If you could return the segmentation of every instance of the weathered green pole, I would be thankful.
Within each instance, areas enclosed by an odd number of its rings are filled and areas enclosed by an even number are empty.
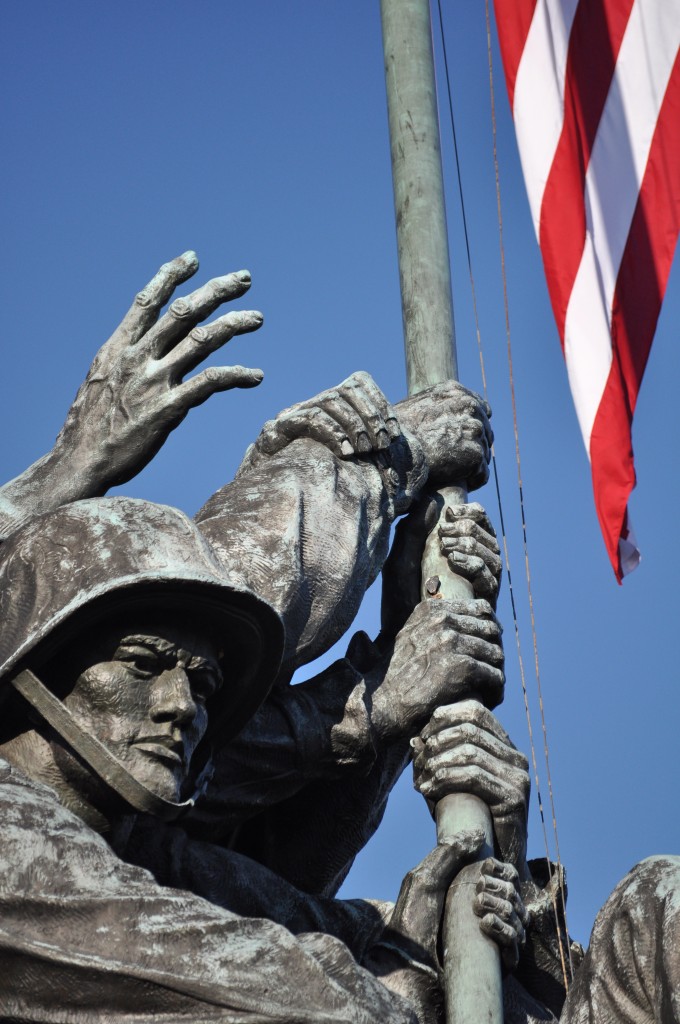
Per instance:
[[[411,394],[457,375],[450,268],[440,146],[429,0],[381,0],[382,23],[408,388]],[[460,873],[449,893],[444,922],[444,970],[448,1024],[503,1024],[502,980],[498,946],[481,933],[472,905],[479,873],[479,865],[471,865]],[[479,860],[493,853],[493,836],[490,812],[484,803],[472,795],[460,794],[444,798],[437,807],[437,829],[439,841],[468,828],[483,828],[487,838]],[[422,565],[423,597],[467,598],[473,595],[469,583],[451,572],[440,552],[436,528],[428,539]],[[440,492],[440,508],[467,501],[465,486],[447,488]]]

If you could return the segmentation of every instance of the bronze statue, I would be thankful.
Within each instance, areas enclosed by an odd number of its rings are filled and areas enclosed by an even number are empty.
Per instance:
[[[480,505],[453,511],[441,538],[443,551],[476,588],[473,602],[418,602],[418,554],[430,517],[424,486],[464,478],[471,488],[485,482],[491,434],[485,403],[457,384],[442,385],[393,407],[364,373],[267,423],[233,480],[211,498],[193,523],[176,510],[132,499],[99,497],[145,465],[191,406],[218,390],[257,384],[262,374],[236,366],[182,378],[234,334],[259,327],[259,313],[231,313],[198,327],[223,302],[248,289],[246,272],[215,280],[159,314],[175,288],[198,267],[189,253],[162,268],[95,360],[52,452],[0,491],[2,637],[0,641],[0,814],[2,818],[0,1005],[5,1019],[84,1022],[108,1020],[437,1021],[441,1009],[437,931],[447,885],[482,841],[472,833],[437,848],[406,878],[395,907],[333,898],[353,859],[379,823],[389,792],[414,750],[415,783],[427,799],[471,787],[492,808],[499,859],[487,861],[475,905],[483,931],[501,946],[507,970],[506,1020],[555,1020],[564,1000],[550,896],[538,867],[526,865],[527,766],[491,713],[503,693],[503,653],[494,608],[500,575],[498,545]],[[357,634],[343,659],[303,685],[289,686],[293,669],[312,661],[347,630],[369,585],[384,566],[383,627],[375,642]],[[566,1006],[569,1021],[594,1020],[582,983]],[[595,942],[579,977],[593,977],[604,962]],[[407,511],[388,563],[389,526]],[[667,880],[674,865],[641,869]]]
[[[129,498],[78,501],[38,518],[6,541],[3,563],[5,720],[2,741],[3,872],[5,977],[12,977],[6,1015],[58,1020],[59,1013],[114,1019],[135,1012],[244,1019],[264,1004],[273,1020],[313,1011],[321,1019],[411,1019],[409,1005],[394,993],[402,993],[426,1007],[437,1000],[435,923],[451,873],[477,848],[474,835],[436,852],[409,880],[392,916],[360,901],[348,904],[299,892],[263,865],[219,845],[188,838],[184,829],[157,821],[188,813],[214,746],[224,745],[268,692],[279,666],[284,637],[277,614],[221,566],[197,528],[179,512]],[[492,861],[487,876],[494,893],[501,886],[523,917],[512,869]],[[514,909],[505,924],[515,930],[505,946],[514,960],[522,926]]]

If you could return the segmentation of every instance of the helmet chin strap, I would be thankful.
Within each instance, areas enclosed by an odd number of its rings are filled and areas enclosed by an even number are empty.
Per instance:
[[[104,782],[136,810],[153,815],[165,821],[175,820],[193,806],[194,800],[177,803],[159,797],[133,776],[122,763],[95,737],[84,731],[66,707],[41,681],[31,670],[25,669],[11,680],[12,685],[33,707],[41,716],[82,758]]]

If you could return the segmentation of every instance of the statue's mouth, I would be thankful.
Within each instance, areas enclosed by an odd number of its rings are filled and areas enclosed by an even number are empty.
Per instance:
[[[157,759],[163,760],[175,766],[186,766],[184,743],[166,734],[142,737],[134,742],[133,746],[152,756]]]

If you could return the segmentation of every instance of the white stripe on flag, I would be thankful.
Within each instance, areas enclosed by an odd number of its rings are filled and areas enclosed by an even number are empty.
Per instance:
[[[518,69],[514,93],[513,114],[522,166],[536,234],[538,239],[542,198],[563,124],[565,72],[569,38],[578,0],[538,0]]]
[[[619,267],[637,200],[659,111],[680,42],[680,0],[636,0],[622,42],[614,77],[600,122],[586,176],[585,197],[587,232],[586,245],[568,305],[565,329],[565,358],[579,422],[587,450],[593,424],[611,366],[611,342],[610,327],[612,303]]]

